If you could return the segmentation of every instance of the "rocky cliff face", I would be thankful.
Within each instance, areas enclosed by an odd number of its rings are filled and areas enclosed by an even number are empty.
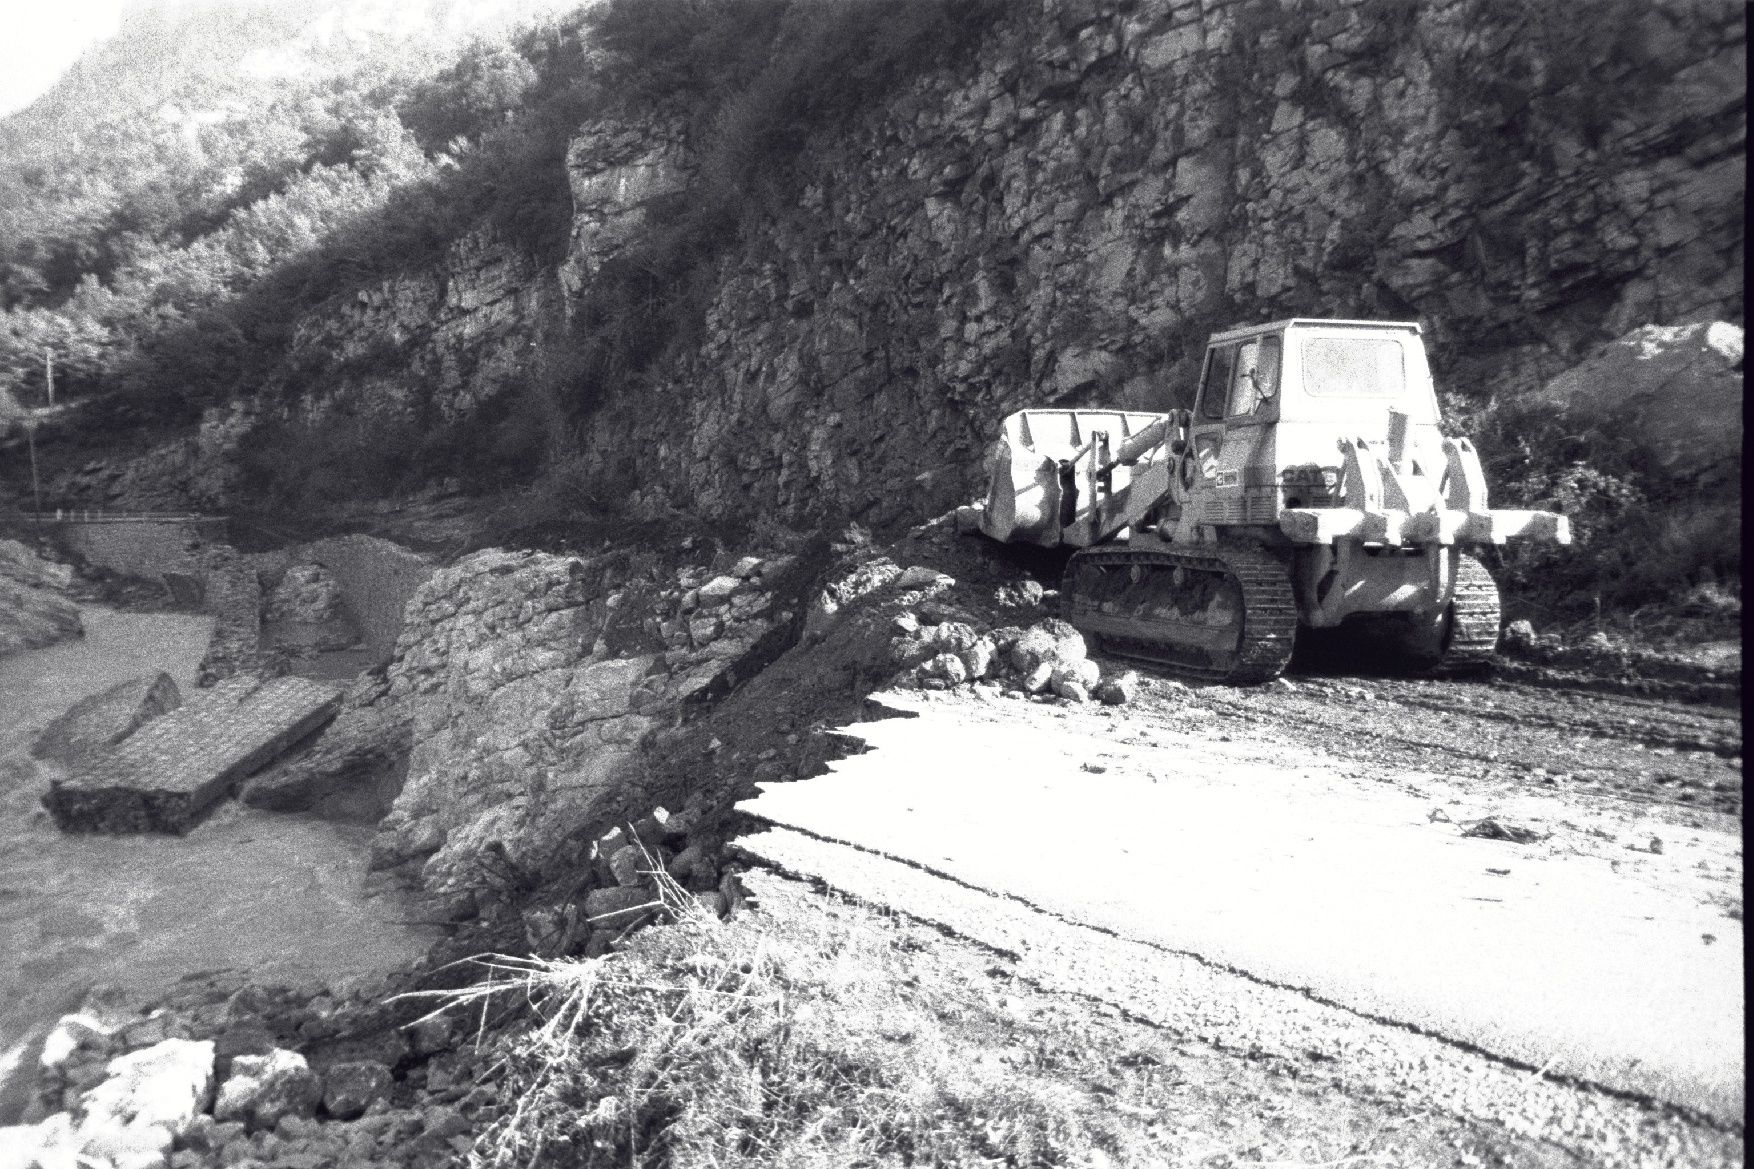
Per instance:
[[[722,266],[702,342],[657,379],[666,400],[621,400],[593,419],[598,461],[641,509],[918,518],[964,498],[996,418],[1025,405],[1113,402],[1167,408],[1191,387],[1206,334],[1217,326],[1298,314],[1423,320],[1449,389],[1529,390],[1635,325],[1741,315],[1743,16],[1734,6],[1669,4],[1629,7],[1613,36],[1573,22],[1568,9],[1462,0],[1418,6],[1357,2],[1304,7],[1212,0],[1083,1],[1016,9],[961,74],[927,77],[843,138],[815,143],[798,207],[760,221]],[[668,186],[656,138],[627,194]],[[626,158],[625,130],[592,129]],[[598,245],[575,235],[575,256]]]
[[[1741,319],[1745,112],[1744,12],[1730,3],[1615,3],[1580,21],[1565,5],[1456,0],[1414,6],[1370,0],[1288,7],[1263,0],[1052,0],[1008,8],[959,67],[921,77],[855,122],[809,142],[792,202],[749,216],[718,262],[698,337],[662,360],[643,391],[611,395],[586,426],[594,498],[631,504],[635,513],[913,520],[967,499],[997,419],[1025,405],[1107,403],[1166,408],[1187,395],[1210,330],[1295,314],[1420,319],[1444,388],[1484,394],[1531,391],[1635,327]],[[126,471],[96,466],[66,486],[77,496],[221,504],[230,484],[229,452],[246,429],[274,416],[393,415],[421,429],[455,419],[532,376],[532,357],[614,254],[639,241],[652,200],[686,198],[694,164],[673,114],[626,109],[583,124],[566,160],[576,208],[567,256],[550,269],[478,235],[454,245],[440,266],[382,282],[303,321],[271,407],[235,407]]]
[[[252,395],[207,411],[194,434],[155,446],[134,459],[94,461],[53,483],[53,495],[134,509],[228,508],[238,485],[238,445],[254,428],[276,422],[319,424],[339,417],[412,435],[456,421],[529,377],[532,356],[560,317],[557,273],[483,231],[449,246],[441,263],[377,282],[303,319],[276,380]]]
[[[433,891],[503,887],[542,874],[569,833],[604,828],[629,805],[652,800],[640,753],[681,721],[684,706],[724,691],[785,647],[795,611],[779,593],[788,561],[746,559],[717,574],[697,565],[672,575],[613,556],[587,561],[536,553],[490,551],[471,556],[433,576],[413,598],[385,692],[354,703],[330,737],[332,752],[358,729],[362,744],[384,739],[385,720],[402,720],[412,745],[406,781],[379,833],[375,850],[378,867],[417,865],[422,882]]]

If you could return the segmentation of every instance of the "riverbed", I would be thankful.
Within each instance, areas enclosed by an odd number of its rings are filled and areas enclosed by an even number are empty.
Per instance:
[[[418,922],[415,903],[394,894],[364,894],[371,827],[249,809],[229,800],[187,836],[67,836],[57,830],[39,802],[56,770],[28,754],[40,730],[78,699],[130,678],[161,670],[173,675],[186,698],[195,694],[194,676],[212,628],[210,617],[171,613],[132,613],[94,606],[82,608],[85,638],[0,660],[0,1124],[7,1124],[26,1056],[45,1028],[99,983],[121,985],[136,997],[150,997],[196,971],[246,969],[257,982],[304,983],[389,970],[417,959],[439,934],[435,927]]]

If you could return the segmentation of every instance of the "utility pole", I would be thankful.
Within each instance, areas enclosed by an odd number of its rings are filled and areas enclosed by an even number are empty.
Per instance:
[[[38,468],[34,439],[35,432],[39,419],[32,417],[25,419],[30,460],[34,505],[39,521],[42,514],[42,506]],[[53,385],[53,368],[52,349],[45,347],[45,378],[47,402],[52,407],[54,394]]]

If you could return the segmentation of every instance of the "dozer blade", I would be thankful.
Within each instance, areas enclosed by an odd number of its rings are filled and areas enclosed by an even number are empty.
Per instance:
[[[1280,674],[1290,660],[1297,627],[1296,606],[1285,566],[1264,551],[1253,547],[1229,545],[1198,550],[1103,548],[1081,550],[1069,562],[1062,591],[1071,623],[1107,653],[1152,664],[1186,676],[1235,684],[1263,682]]]

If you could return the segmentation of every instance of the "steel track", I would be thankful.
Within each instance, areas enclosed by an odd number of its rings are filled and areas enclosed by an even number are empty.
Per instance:
[[[1283,671],[1290,660],[1298,622],[1295,601],[1284,565],[1262,549],[1244,545],[1227,544],[1198,550],[1109,548],[1086,549],[1075,554],[1067,567],[1062,589],[1071,623],[1093,638],[1104,652],[1156,666],[1189,678],[1233,684],[1248,684],[1269,681]],[[1093,565],[1131,569],[1137,566],[1151,573],[1169,573],[1175,569],[1236,582],[1240,592],[1242,617],[1235,646],[1214,663],[1202,650],[1174,641],[1175,623],[1140,623],[1127,634],[1086,628],[1094,614],[1081,612],[1075,579],[1080,570]]]

